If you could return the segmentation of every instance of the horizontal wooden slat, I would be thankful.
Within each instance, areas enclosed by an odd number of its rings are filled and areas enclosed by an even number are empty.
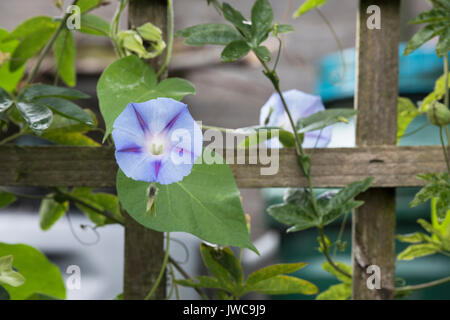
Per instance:
[[[441,149],[437,146],[409,147],[383,146],[379,147],[344,148],[330,149],[316,149],[312,156],[312,180],[315,187],[341,187],[349,183],[371,176],[375,176],[374,187],[406,187],[423,185],[423,181],[416,178],[417,174],[429,172],[440,172],[445,170],[445,164]],[[117,168],[112,148],[45,146],[34,147],[2,146],[0,150],[0,185],[9,186],[77,186],[114,187]],[[274,175],[261,175],[260,169],[267,166],[247,164],[237,165],[230,165],[239,187],[246,188],[287,187],[298,187],[305,186],[306,182],[297,165],[294,150],[281,149],[279,156],[279,172]]]

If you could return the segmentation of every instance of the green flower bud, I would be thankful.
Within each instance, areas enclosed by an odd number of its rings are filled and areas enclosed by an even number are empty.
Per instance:
[[[428,118],[431,123],[437,126],[444,126],[450,124],[450,110],[443,104],[436,101],[435,101],[431,103],[427,113]]]

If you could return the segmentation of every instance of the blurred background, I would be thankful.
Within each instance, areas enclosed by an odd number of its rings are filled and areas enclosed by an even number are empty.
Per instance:
[[[352,108],[354,84],[354,55],[357,0],[330,0],[321,10],[333,27],[344,48],[344,67],[336,42],[325,21],[314,11],[294,20],[290,17],[303,0],[278,0],[273,2],[276,22],[293,24],[296,31],[283,37],[284,47],[279,68],[282,90],[296,89],[321,95],[327,108],[339,106]],[[0,213],[0,242],[24,243],[37,247],[59,266],[64,276],[68,265],[77,265],[81,267],[82,283],[81,290],[68,291],[68,299],[111,299],[122,292],[123,258],[123,229],[119,226],[108,226],[97,230],[98,234],[87,228],[83,229],[79,226],[92,224],[74,208],[68,218],[62,219],[48,232],[41,231],[38,222],[39,201],[22,200]],[[260,108],[273,92],[271,85],[261,73],[259,62],[251,54],[238,63],[224,64],[220,62],[221,47],[210,46],[191,48],[176,40],[173,60],[169,69],[171,75],[183,77],[195,83],[197,94],[185,99],[195,119],[209,125],[237,128],[258,124]],[[317,251],[316,230],[286,235],[284,227],[271,220],[265,212],[266,206],[280,202],[284,189],[242,189],[244,210],[252,216],[252,238],[261,253],[261,258],[248,251],[243,257],[247,272],[273,262],[308,262],[309,266],[299,271],[298,275],[315,283],[323,290],[336,283],[335,279],[320,268],[325,258]],[[108,40],[101,37],[88,36],[77,33],[77,88],[93,97],[82,102],[81,106],[90,108],[99,115],[95,89],[99,75],[116,58]],[[400,94],[418,101],[431,91],[435,81],[442,73],[442,62],[435,56],[432,43],[400,62]],[[55,7],[52,0],[0,0],[0,27],[11,31],[22,21],[36,15],[60,16],[61,12]],[[397,276],[401,285],[402,279],[412,284],[432,280],[448,275],[448,258],[432,256],[405,263],[398,263]],[[196,24],[210,22],[223,22],[223,18],[203,0],[175,0],[175,30]],[[419,217],[429,219],[429,206],[408,209],[408,204],[418,189],[398,189],[398,233],[407,233],[420,229],[415,222]],[[171,248],[174,256],[192,276],[204,272],[198,250],[199,240],[189,235],[176,233],[173,237],[186,243],[186,248],[175,242]],[[407,21],[430,6],[426,0],[405,0],[402,7],[401,40],[406,42],[417,29],[407,25]],[[350,124],[334,126],[331,147],[350,147],[354,145],[354,125]],[[439,144],[439,135],[430,126],[420,132],[402,139],[401,145],[424,145]],[[450,298],[450,284],[415,293],[409,297],[419,299]],[[337,252],[337,260],[350,263],[350,224],[347,220],[342,239],[348,242],[346,252]],[[52,58],[43,62],[40,82],[52,81],[54,70]],[[111,0],[110,4],[94,11],[98,15],[110,21],[116,6],[116,0]],[[230,4],[249,14],[253,0],[229,0]],[[336,221],[328,230],[328,237],[335,239],[341,227],[341,221]],[[427,119],[418,117],[410,126],[408,133],[420,127]],[[181,291],[182,298],[199,298],[192,289]],[[278,43],[268,41],[267,46],[275,52]],[[314,297],[293,296],[281,298],[301,299]],[[20,190],[31,193],[42,192],[35,189]],[[397,242],[398,251],[405,247]],[[121,27],[126,28],[125,18]],[[29,139],[21,143],[32,143]]]

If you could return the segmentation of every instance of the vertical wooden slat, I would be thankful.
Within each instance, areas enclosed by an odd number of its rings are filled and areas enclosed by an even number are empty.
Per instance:
[[[398,73],[399,17],[400,5],[400,0],[360,0],[360,6],[358,15],[357,44],[357,87],[355,95],[355,106],[359,111],[357,120],[356,141],[358,146],[385,145],[392,145],[396,144],[397,120]],[[395,188],[372,188],[358,198],[365,201],[365,205],[357,209],[353,217],[352,233],[353,287],[353,299],[392,299],[394,292],[395,260]],[[370,290],[367,286],[367,279],[372,275],[367,273],[367,268],[372,265],[379,266],[381,273],[381,289],[374,289]],[[367,8],[372,5],[380,7],[381,29],[368,29],[367,24],[368,17]]]
[[[125,227],[125,246],[124,289],[124,299],[132,300],[142,299],[148,294],[160,271],[164,255],[164,233],[153,231],[142,226],[126,214]],[[151,22],[163,30],[165,37],[167,33],[167,0],[130,0],[128,16],[130,28],[135,28],[147,22]],[[165,278],[164,277],[160,284],[152,299],[164,299],[166,292]],[[163,56],[150,60],[150,65],[157,71],[163,60]]]

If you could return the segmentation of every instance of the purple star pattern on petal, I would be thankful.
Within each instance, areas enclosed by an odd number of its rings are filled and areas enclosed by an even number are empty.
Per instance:
[[[122,113],[117,117],[112,134],[116,149],[115,155],[117,163],[126,176],[138,181],[155,182],[162,184],[169,184],[180,181],[191,172],[193,165],[202,152],[203,139],[201,130],[190,114],[187,105],[169,98],[158,98],[141,103],[129,103]]]

